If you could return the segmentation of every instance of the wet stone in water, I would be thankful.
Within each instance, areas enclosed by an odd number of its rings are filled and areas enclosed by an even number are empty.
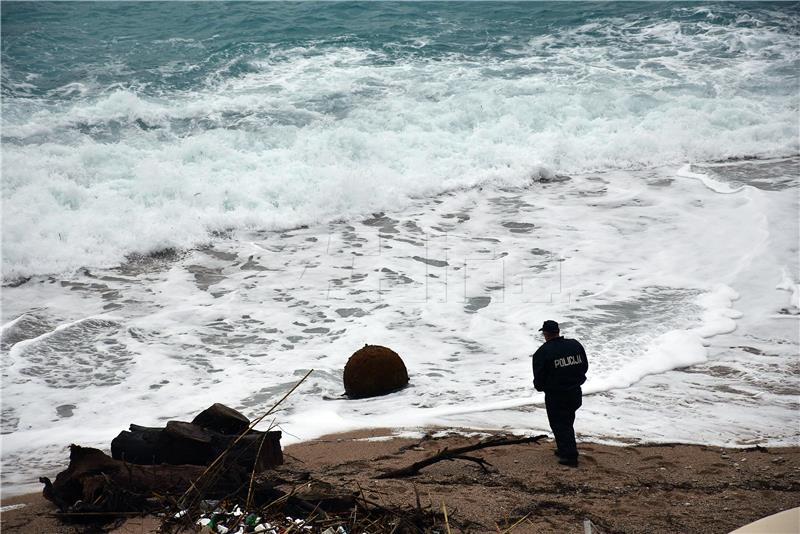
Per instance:
[[[330,329],[322,327],[318,327],[314,328],[311,328],[303,330],[304,333],[321,334],[327,333],[331,330]]]
[[[337,314],[344,318],[352,316],[359,317],[366,315],[365,311],[359,308],[340,308],[335,310]]]
[[[443,267],[448,266],[448,262],[446,261],[425,258],[418,256],[413,256],[413,259],[420,262],[425,263],[432,266],[439,267]]]
[[[491,301],[491,297],[487,296],[478,297],[468,298],[464,309],[468,312],[473,313],[480,309],[487,307]]]
[[[71,404],[64,404],[56,407],[56,411],[59,417],[64,418],[68,418],[73,416],[73,412],[77,405]]]
[[[531,232],[535,225],[531,223],[509,222],[506,222],[501,225],[513,233],[527,233]]]

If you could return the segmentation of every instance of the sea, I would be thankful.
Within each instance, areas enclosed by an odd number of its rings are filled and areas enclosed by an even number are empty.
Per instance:
[[[311,374],[258,428],[281,428],[284,445],[357,428],[388,428],[407,435],[430,428],[549,433],[542,395],[532,388],[531,355],[543,341],[537,329],[549,318],[586,347],[590,369],[576,426],[579,440],[621,444],[679,442],[738,447],[800,445],[800,3],[305,2],[1,2],[2,51],[2,418],[2,495],[39,490],[38,479],[66,468],[70,443],[103,448],[131,423],[155,426],[187,419],[217,401],[255,418],[266,413],[312,369]],[[342,372],[350,354],[367,344],[386,345],[402,356],[410,376],[409,387],[389,395],[356,401],[343,397]]]

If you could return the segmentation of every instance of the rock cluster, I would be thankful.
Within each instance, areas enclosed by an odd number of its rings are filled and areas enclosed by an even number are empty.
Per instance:
[[[249,429],[250,421],[238,411],[216,403],[196,416],[192,422],[170,421],[162,429],[131,424],[128,431],[122,431],[111,443],[112,459],[143,465],[208,465],[223,452],[232,446],[231,455],[245,469],[258,471],[284,463],[280,445],[281,431],[262,432],[251,430],[241,437],[238,436]]]

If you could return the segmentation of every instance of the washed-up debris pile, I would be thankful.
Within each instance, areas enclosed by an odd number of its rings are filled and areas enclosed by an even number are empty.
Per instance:
[[[201,527],[200,533],[233,534],[258,533],[273,534],[282,534],[290,530],[301,532],[309,532],[314,530],[314,526],[307,523],[307,519],[294,518],[290,516],[280,517],[273,517],[269,521],[256,513],[244,513],[239,505],[234,505],[230,512],[219,506],[219,501],[204,501],[204,505],[210,510],[201,515],[195,524]],[[322,533],[327,534],[347,534],[347,529],[340,525],[335,528],[329,527]],[[189,511],[181,511],[174,515],[173,519],[182,519]]]
[[[203,534],[247,534],[252,533],[275,534],[348,534],[352,533],[377,534],[387,532],[402,534],[420,533],[433,534],[443,534],[449,528],[449,521],[442,513],[420,507],[390,507],[358,501],[349,509],[327,506],[325,510],[319,501],[310,513],[287,515],[285,510],[296,509],[298,503],[291,503],[292,499],[287,499],[282,503],[271,503],[260,508],[254,506],[250,512],[234,501],[203,500],[193,509],[185,509],[164,515],[161,531],[167,533],[177,533],[191,531]]]
[[[129,431],[124,431],[111,442],[111,457],[98,449],[71,444],[69,466],[52,481],[46,477],[39,479],[44,485],[43,496],[58,506],[63,515],[134,512],[153,512],[170,499],[177,501],[196,498],[197,492],[202,490],[204,498],[223,498],[241,491],[242,486],[253,490],[251,482],[256,474],[265,472],[283,463],[279,431],[258,431],[253,428],[263,417],[251,423],[244,415],[224,405],[215,404],[199,414],[192,422],[170,421],[161,429],[132,424]],[[266,497],[277,493],[268,487],[258,487],[260,493]]]
[[[57,516],[64,520],[98,523],[120,522],[136,514],[154,514],[163,518],[161,532],[201,532],[219,534],[242,534],[256,532],[271,534],[306,533],[335,534],[392,532],[399,534],[444,532],[449,520],[442,510],[423,510],[419,503],[414,507],[368,501],[361,492],[314,479],[313,474],[284,466],[280,443],[281,432],[270,430],[262,433],[253,429],[269,412],[252,422],[237,411],[216,403],[190,422],[170,421],[163,429],[132,425],[112,442],[112,457],[97,449],[71,445],[69,466],[52,481],[45,477],[40,479],[44,486],[43,495],[60,508]]]

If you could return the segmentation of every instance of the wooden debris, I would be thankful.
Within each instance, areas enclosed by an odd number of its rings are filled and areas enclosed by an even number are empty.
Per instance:
[[[484,469],[487,462],[475,457],[464,456],[465,453],[487,448],[500,446],[530,443],[535,443],[547,437],[546,435],[533,436],[535,437],[509,439],[504,437],[494,437],[473,445],[451,449],[446,448],[435,455],[400,469],[387,472],[374,477],[378,479],[395,478],[401,478],[416,475],[422,469],[443,460],[463,459],[476,462]]]
[[[243,416],[221,404],[212,406],[191,423],[171,420],[163,429],[133,425],[114,440],[112,449],[118,458],[113,458],[96,449],[71,445],[70,464],[54,481],[42,477],[44,496],[62,510],[57,516],[63,520],[108,524],[133,514],[158,513],[163,516],[160,532],[182,532],[199,529],[233,532],[278,529],[284,532],[306,531],[327,532],[390,532],[394,534],[429,533],[457,524],[443,506],[444,516],[435,510],[422,508],[418,497],[416,507],[380,504],[366,498],[364,493],[315,479],[307,473],[281,467],[280,432],[258,432],[253,428],[278,407],[310,375],[311,370],[265,414],[243,427]],[[463,454],[466,450],[453,450],[453,457],[475,462],[484,467],[489,464],[481,459]],[[181,462],[176,465],[156,462]],[[230,434],[234,429],[240,430],[239,434]],[[207,463],[199,466],[188,462]]]
[[[234,442],[237,437],[223,434],[190,423],[178,421],[169,421],[165,428],[151,428],[132,424],[129,431],[123,431],[111,442],[112,458],[142,465],[170,464],[175,465],[208,465]],[[232,457],[246,469],[255,469],[259,471],[284,463],[280,445],[281,431],[262,432],[251,431],[240,439],[232,449]]]
[[[65,512],[97,512],[146,511],[151,509],[146,499],[158,495],[181,494],[203,470],[201,466],[185,465],[137,465],[113,459],[98,449],[83,447],[72,444],[70,448],[70,464],[66,470],[58,474],[54,482],[46,478],[39,479],[45,484],[43,495]],[[241,474],[232,469],[209,491],[209,495],[225,495],[241,485]]]

